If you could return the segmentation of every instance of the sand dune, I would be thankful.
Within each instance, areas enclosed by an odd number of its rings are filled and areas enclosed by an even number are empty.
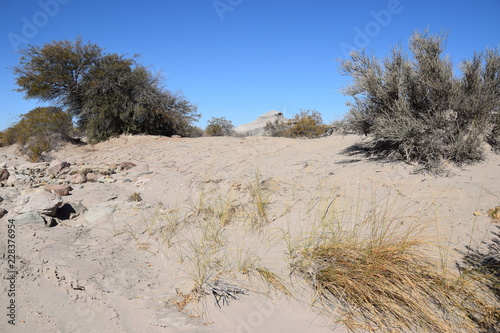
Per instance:
[[[125,161],[133,162],[137,167],[113,174],[101,182],[73,185],[72,195],[63,197],[65,202],[79,202],[88,208],[88,212],[75,219],[63,220],[57,227],[49,228],[41,224],[21,224],[16,230],[17,277],[16,284],[16,326],[9,325],[4,317],[0,322],[1,332],[345,332],[345,328],[312,306],[313,292],[304,281],[291,276],[286,251],[286,232],[298,239],[328,208],[340,215],[342,223],[355,224],[377,209],[390,213],[403,229],[418,225],[425,240],[442,246],[442,253],[435,253],[436,258],[447,257],[449,266],[461,257],[455,249],[464,250],[467,245],[478,246],[490,237],[495,225],[487,215],[486,211],[500,204],[500,156],[489,152],[484,163],[458,168],[450,165],[450,176],[442,177],[415,173],[415,166],[400,162],[394,163],[346,153],[347,148],[364,138],[356,136],[335,136],[310,140],[262,137],[174,138],[143,136],[123,136],[92,146],[66,146],[53,156],[74,166],[118,164]],[[216,283],[226,283],[225,288],[240,287],[246,291],[219,308],[213,294],[206,295],[197,302],[190,293],[200,280],[208,293],[213,292]],[[15,197],[34,190],[21,186],[0,188],[0,195],[6,199],[0,205],[10,211],[2,220],[1,245],[5,250],[7,221],[13,217]],[[11,147],[0,149],[0,163],[5,162],[10,170],[29,164]],[[271,272],[282,281],[294,298],[274,289],[258,275],[259,269]],[[253,192],[257,184],[264,197],[266,221],[261,223]],[[5,283],[1,288],[2,308],[6,310],[7,288]],[[9,270],[6,259],[0,265],[3,273]],[[128,200],[135,192],[142,201]]]

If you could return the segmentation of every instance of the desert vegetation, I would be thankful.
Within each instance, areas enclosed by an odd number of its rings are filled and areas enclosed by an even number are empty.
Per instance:
[[[105,53],[101,47],[92,43],[85,44],[80,37],[73,41],[57,41],[41,46],[30,46],[21,51],[20,64],[13,69],[20,92],[24,93],[26,98],[53,104],[74,118],[80,130],[90,143],[94,143],[124,134],[179,135],[187,136],[194,135],[198,132],[191,123],[198,118],[197,108],[183,97],[180,93],[173,93],[163,88],[160,76],[139,63],[136,58],[130,58],[114,53]]]
[[[208,122],[207,126],[205,130],[205,135],[208,136],[229,136],[234,135],[234,126],[231,120],[229,120],[224,117],[216,118],[218,117],[212,117]]]
[[[350,103],[351,108],[346,118],[352,130],[365,135],[373,135],[374,139],[366,148],[373,153],[419,163],[428,169],[435,169],[447,161],[459,164],[477,162],[483,159],[483,143],[488,142],[498,149],[498,124],[500,117],[500,57],[498,49],[475,53],[472,59],[463,61],[460,67],[462,75],[458,77],[454,75],[453,64],[448,56],[444,56],[446,35],[434,35],[427,32],[415,32],[409,40],[410,56],[406,53],[401,45],[393,48],[390,56],[380,60],[361,51],[352,52],[350,59],[341,61],[341,73],[352,77],[353,83],[342,91],[353,99]]]
[[[298,114],[294,115],[294,118],[286,122],[277,119],[273,122],[268,122],[264,129],[267,135],[275,137],[304,138],[316,138],[324,135],[327,128],[323,121],[321,114],[315,110],[301,110]]]
[[[33,162],[39,161],[44,159],[44,153],[57,148],[63,142],[70,140],[73,134],[73,125],[71,116],[60,109],[56,107],[38,107],[25,114],[20,116],[20,120],[8,129],[0,133],[0,146],[4,146],[14,144],[18,144],[20,148],[28,157]]]
[[[220,308],[254,291],[272,297],[299,299],[304,287],[308,286],[314,296],[306,306],[312,306],[319,312],[344,325],[354,332],[376,331],[385,332],[493,332],[500,329],[500,311],[498,295],[498,270],[494,265],[478,264],[494,256],[498,249],[497,240],[487,254],[470,249],[460,270],[454,270],[434,254],[439,252],[435,244],[424,237],[426,225],[433,222],[408,216],[404,205],[399,209],[401,197],[388,197],[365,215],[355,210],[359,204],[342,200],[344,194],[333,192],[329,194],[314,193],[305,205],[306,211],[298,216],[291,205],[277,200],[278,179],[265,179],[257,170],[236,193],[214,186],[207,187],[186,207],[158,207],[153,217],[144,217],[143,222],[124,226],[121,231],[113,227],[113,235],[127,233],[139,244],[150,244],[148,250],[161,252],[192,282],[171,301],[180,309],[204,317],[204,303],[214,301]],[[278,219],[290,221],[284,226],[272,223]],[[270,258],[269,253],[283,253],[283,258]],[[283,212],[277,216],[271,205],[282,208]]]

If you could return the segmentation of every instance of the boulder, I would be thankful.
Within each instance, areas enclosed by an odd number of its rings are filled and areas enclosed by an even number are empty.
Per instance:
[[[8,213],[8,211],[6,209],[2,208],[0,208],[0,219]]]
[[[122,162],[121,164],[120,162],[119,170],[122,171],[126,171],[131,169],[136,166],[138,166],[135,163],[131,162]]]
[[[86,182],[87,181],[87,177],[85,175],[78,173],[73,175],[72,175],[69,180],[70,180],[70,183],[75,184],[81,184]]]
[[[45,191],[53,193],[59,196],[65,196],[70,195],[70,191],[74,190],[73,189],[70,185],[54,185],[48,184],[50,185],[46,185],[44,188]]]
[[[56,175],[63,169],[68,167],[71,165],[67,162],[58,160],[55,160],[51,162],[47,170],[49,173],[55,176]]]
[[[3,202],[4,200],[4,198],[0,196],[0,202]]]
[[[46,222],[43,216],[42,217],[39,213],[33,212],[28,212],[18,215],[13,218],[15,222],[16,225],[29,224],[46,224]]]
[[[54,194],[43,191],[34,192],[22,195],[17,198],[16,203],[14,210],[16,213],[21,214],[29,212],[34,212],[45,215],[51,216],[55,216],[58,208],[63,205],[63,200],[61,197]]]
[[[10,175],[9,171],[5,168],[4,168],[0,170],[0,181],[4,181],[8,179]]]
[[[86,174],[86,178],[88,182],[97,182],[97,175],[95,173],[91,172],[90,172]]]

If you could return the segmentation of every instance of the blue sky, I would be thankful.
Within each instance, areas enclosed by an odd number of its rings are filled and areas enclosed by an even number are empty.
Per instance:
[[[471,57],[474,52],[496,47],[500,44],[500,0],[452,1],[400,0],[369,1],[297,0],[278,1],[266,0],[41,0],[1,0],[0,7],[0,130],[4,129],[20,115],[42,104],[32,100],[25,100],[22,93],[15,92],[15,77],[9,68],[18,64],[19,58],[16,48],[25,48],[27,44],[40,45],[56,40],[73,40],[80,35],[84,41],[96,42],[108,52],[130,55],[141,54],[140,62],[163,74],[166,88],[173,91],[181,90],[187,99],[196,105],[203,116],[198,125],[204,128],[211,117],[225,117],[237,125],[243,124],[270,110],[280,110],[289,118],[302,109],[314,109],[320,112],[327,123],[347,113],[346,98],[338,91],[350,81],[338,73],[338,59],[344,57],[346,49],[363,47],[381,57],[387,55],[390,49],[399,42],[405,44],[413,31],[428,28],[432,33],[449,32],[446,52],[457,66],[461,60]]]

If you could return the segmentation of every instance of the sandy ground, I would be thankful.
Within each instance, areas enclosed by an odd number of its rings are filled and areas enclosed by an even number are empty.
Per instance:
[[[53,155],[74,165],[103,165],[128,161],[136,163],[136,168],[113,175],[114,183],[87,183],[75,186],[70,196],[63,197],[66,202],[81,202],[89,209],[88,216],[66,221],[53,228],[35,224],[19,225],[16,230],[16,327],[7,324],[8,280],[0,287],[2,315],[0,332],[332,332],[346,332],[345,328],[322,315],[311,304],[314,297],[307,284],[291,277],[286,258],[285,234],[301,235],[327,210],[336,212],[345,225],[357,223],[377,210],[388,214],[403,228],[417,227],[426,241],[439,245],[441,250],[434,254],[438,260],[446,258],[450,267],[461,257],[455,249],[464,250],[467,245],[478,246],[490,237],[496,226],[487,215],[487,210],[500,204],[500,156],[488,152],[485,162],[463,168],[450,167],[451,175],[442,177],[415,173],[415,166],[403,163],[388,163],[345,151],[363,138],[356,136],[335,136],[312,140],[259,137],[233,138],[173,138],[142,136],[125,136],[92,146],[68,146]],[[227,282],[245,288],[248,293],[219,308],[213,296],[207,295],[198,302],[189,301],[188,296],[200,274],[199,258],[208,263],[205,267],[206,281],[212,282],[220,276]],[[225,227],[219,229],[215,243],[224,245],[209,253],[210,248],[199,246],[211,219],[206,217],[209,206],[222,211],[227,207],[235,216]],[[265,267],[284,280],[294,296],[290,298],[271,288],[255,275],[236,273],[244,262],[252,262],[249,267]],[[254,183],[261,184],[267,200],[268,224],[256,230],[250,226],[254,213],[249,190]],[[0,163],[6,162],[9,168],[27,163],[10,148],[4,148],[0,153]],[[1,219],[0,243],[5,254],[9,214]],[[7,198],[0,206],[6,208],[18,193],[9,188],[0,188],[0,196]],[[89,217],[96,207],[112,207],[106,215]],[[5,255],[0,264],[2,276],[7,277],[9,269]],[[178,226],[171,238],[160,231],[167,226]],[[139,193],[143,200],[139,202],[127,201],[132,193]]]

